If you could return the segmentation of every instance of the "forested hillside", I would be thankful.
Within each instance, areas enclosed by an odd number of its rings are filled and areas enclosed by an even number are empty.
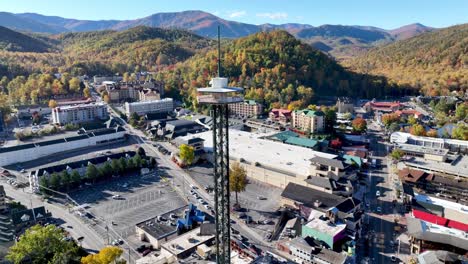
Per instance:
[[[410,92],[386,81],[385,78],[356,74],[348,71],[324,54],[308,45],[301,42],[285,31],[274,31],[257,33],[250,36],[238,39],[223,47],[223,56],[222,60],[224,76],[229,76],[232,85],[246,88],[246,98],[255,99],[265,103],[268,107],[287,106],[293,109],[307,106],[312,103],[313,95],[342,95],[366,97],[379,97],[385,94],[397,96]],[[157,78],[165,81],[168,87],[172,87],[172,96],[184,98],[187,104],[195,103],[196,88],[206,86],[211,78],[216,75],[217,69],[216,51],[214,49],[206,53],[198,54],[184,62],[176,64],[173,68],[167,68],[157,74]]]
[[[408,39],[396,42],[389,45],[373,49],[364,55],[347,61],[344,63],[352,69],[362,73],[367,73],[386,76],[390,79],[402,85],[409,85],[416,88],[429,95],[436,95],[447,94],[452,91],[466,91],[468,88],[468,24],[463,24],[432,32],[427,33]]]
[[[38,38],[36,38],[14,31],[4,27],[0,26],[0,50],[10,51],[29,52],[45,52],[53,48],[49,44]]]
[[[160,68],[168,67],[180,61],[184,61],[191,56],[211,45],[212,41],[188,32],[179,30],[169,30],[145,27],[137,27],[126,31],[102,31],[78,33],[68,33],[51,37],[50,42],[55,44],[55,52],[42,53],[34,52],[20,52],[0,51],[0,86],[4,94],[8,94],[10,103],[14,104],[37,103],[39,98],[71,92],[70,91],[68,82],[70,77],[58,81],[54,80],[52,73],[69,73],[69,76],[107,74],[142,71],[154,71]],[[78,91],[73,87],[73,92]]]

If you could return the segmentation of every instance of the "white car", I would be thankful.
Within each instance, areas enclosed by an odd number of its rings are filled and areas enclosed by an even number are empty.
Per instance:
[[[112,198],[114,199],[118,199],[122,197],[119,195],[113,195]]]
[[[380,195],[380,191],[376,191],[376,196],[379,197]]]

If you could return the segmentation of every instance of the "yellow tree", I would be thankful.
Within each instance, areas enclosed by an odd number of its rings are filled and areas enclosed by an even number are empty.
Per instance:
[[[426,132],[424,126],[423,126],[419,124],[417,124],[413,125],[410,129],[410,134],[417,136],[425,136],[426,134]]]
[[[91,97],[91,93],[89,88],[87,87],[83,89],[83,93],[86,98],[90,98]]]
[[[82,258],[81,261],[82,264],[109,264],[114,262],[122,255],[123,251],[120,247],[114,247],[110,246],[112,247],[106,247],[100,250],[99,253],[95,254],[91,254],[87,256]]]
[[[231,192],[235,192],[236,204],[238,204],[238,193],[241,192],[245,191],[245,190],[247,183],[247,176],[246,171],[240,164],[236,162],[231,166],[229,174],[229,187]]]
[[[431,137],[437,137],[438,135],[437,130],[433,129],[430,129],[426,134],[426,136]]]
[[[57,107],[57,102],[55,100],[51,99],[48,104],[49,108],[53,108]]]
[[[179,149],[180,150],[179,155],[179,156],[184,164],[189,165],[191,165],[195,157],[194,150],[195,149],[191,146],[184,144],[182,144]]]

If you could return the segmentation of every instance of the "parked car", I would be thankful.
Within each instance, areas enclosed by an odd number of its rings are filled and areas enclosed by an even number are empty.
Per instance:
[[[260,200],[266,200],[267,198],[263,196],[257,196],[257,199]]]
[[[379,190],[377,191],[376,192],[376,196],[379,197],[380,195],[381,194]]]
[[[143,251],[142,256],[145,256],[149,254],[149,252],[150,254],[152,250],[151,249],[147,249]]]

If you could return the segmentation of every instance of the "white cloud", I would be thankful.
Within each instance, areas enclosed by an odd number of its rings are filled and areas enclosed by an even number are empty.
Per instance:
[[[288,14],[283,12],[278,12],[274,13],[257,13],[256,16],[258,17],[267,18],[275,20],[285,19],[288,18]]]
[[[227,15],[231,18],[236,18],[245,16],[248,13],[245,11],[233,11],[231,12]]]

